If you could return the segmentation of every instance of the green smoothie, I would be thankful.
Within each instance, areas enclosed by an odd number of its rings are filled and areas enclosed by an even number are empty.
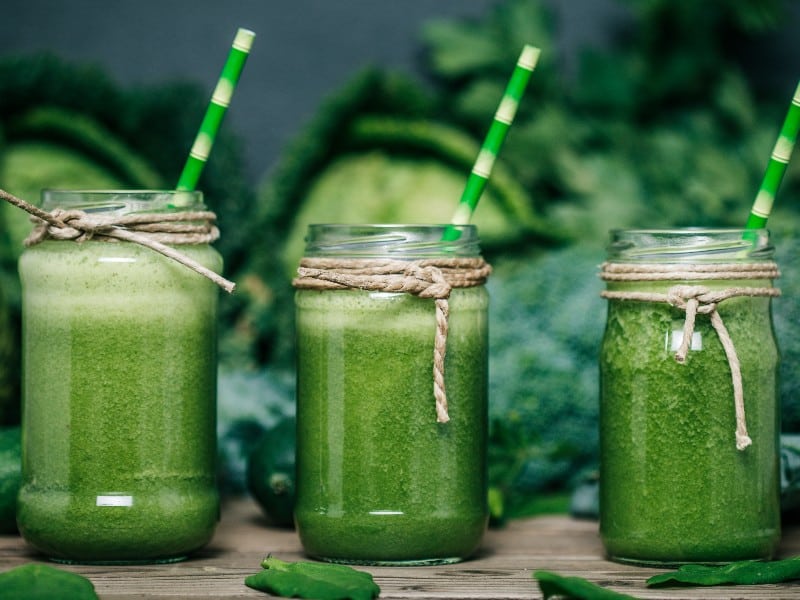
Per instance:
[[[405,294],[353,290],[321,291],[300,290],[296,293],[298,356],[298,478],[296,521],[302,542],[309,555],[326,560],[376,564],[416,564],[454,562],[470,555],[478,547],[487,523],[486,490],[487,397],[487,295],[483,287],[454,289],[450,297],[450,316],[446,360],[446,376],[450,423],[437,423],[432,386],[432,358],[435,328],[434,301]]]
[[[734,443],[735,414],[730,367],[718,335],[705,315],[698,315],[687,362],[679,365],[674,358],[676,342],[682,334],[685,312],[665,303],[609,300],[607,327],[600,354],[601,380],[601,536],[611,559],[644,563],[724,562],[773,556],[780,536],[779,516],[778,413],[776,407],[778,354],[773,337],[769,298],[737,297],[720,302],[717,309],[735,345],[741,367],[747,428],[753,444],[740,452]],[[648,283],[608,283],[608,290],[664,293],[675,281]],[[716,289],[744,286],[772,286],[769,280],[690,282]]]
[[[215,483],[216,287],[207,279],[149,249],[129,243],[47,241],[25,250],[20,260],[23,301],[24,402],[23,485],[19,497],[18,520],[21,533],[28,542],[53,559],[69,562],[154,562],[176,560],[209,541],[218,520],[219,501]],[[219,254],[207,245],[180,245],[179,250],[215,271],[222,269]]]

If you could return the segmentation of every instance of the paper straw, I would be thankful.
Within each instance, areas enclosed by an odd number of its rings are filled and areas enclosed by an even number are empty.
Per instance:
[[[774,202],[776,194],[785,172],[795,145],[800,127],[800,82],[797,87],[770,158],[766,171],[746,224],[747,229],[763,228],[766,224]]]
[[[194,190],[196,186],[215,139],[252,45],[255,33],[249,30],[240,28],[237,33],[206,112],[176,187],[177,190]]]
[[[463,225],[469,222],[486,185],[498,154],[517,111],[519,103],[540,55],[540,49],[529,45],[525,45],[517,62],[488,132],[469,176],[458,206],[451,221],[452,225]],[[453,239],[452,234],[457,239],[457,231],[450,227],[446,233],[447,239]]]

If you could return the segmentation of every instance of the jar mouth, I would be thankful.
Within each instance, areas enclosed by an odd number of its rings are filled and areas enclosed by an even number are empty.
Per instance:
[[[202,210],[206,208],[201,191],[129,189],[44,189],[41,195],[43,210],[52,210],[58,208],[66,210],[81,210],[88,213],[101,213],[111,215],[119,215],[146,212],[172,212],[186,210]]]
[[[404,258],[422,258],[446,255],[475,257],[480,255],[480,249],[477,229],[474,225],[420,224],[312,224],[307,227],[305,256],[331,256],[369,258],[391,257]]]
[[[749,260],[769,260],[773,258],[775,248],[770,242],[768,229],[693,227],[667,229],[615,229],[610,232],[610,242],[607,247],[608,260],[614,262],[650,260],[656,262],[706,261],[711,262]]]

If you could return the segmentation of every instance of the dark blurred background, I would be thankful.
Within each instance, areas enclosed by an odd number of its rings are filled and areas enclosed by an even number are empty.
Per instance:
[[[75,0],[68,3],[45,0],[4,0],[0,31],[0,57],[48,51],[71,61],[100,65],[123,86],[150,84],[179,79],[199,82],[211,93],[236,29],[243,26],[258,34],[249,63],[228,115],[227,125],[245,140],[247,173],[256,180],[274,163],[282,147],[314,113],[321,100],[366,65],[395,68],[424,76],[419,60],[421,26],[432,19],[481,18],[496,0],[405,0],[401,2],[298,0],[285,1],[237,0],[226,2],[195,0],[189,5],[183,1]],[[565,71],[573,72],[576,49],[585,44],[604,45],[627,12],[615,0],[550,0],[546,3],[556,10],[560,24],[557,45]],[[797,54],[800,44],[796,36],[785,36]]]
[[[259,0],[135,2],[4,0],[0,30],[0,187],[34,201],[43,187],[170,187],[176,181],[238,26],[255,30],[257,39],[199,187],[219,217],[227,275],[238,283],[238,293],[222,299],[219,396],[221,481],[231,493],[243,492],[247,454],[261,434],[293,414],[293,313],[290,280],[308,222],[445,222],[450,216],[522,44],[539,45],[542,56],[475,217],[485,255],[493,263],[490,356],[491,451],[490,478],[511,516],[565,509],[572,489],[595,475],[598,401],[596,356],[606,314],[596,271],[611,227],[743,226],[800,74],[800,2],[792,0],[410,0],[399,2],[298,0],[271,3]],[[784,296],[774,302],[775,329],[782,352],[781,391],[784,431],[800,433],[800,162],[796,157],[787,172],[769,225],[778,250]],[[15,265],[29,224],[19,210],[0,205],[0,424],[19,421],[18,374],[19,290]]]

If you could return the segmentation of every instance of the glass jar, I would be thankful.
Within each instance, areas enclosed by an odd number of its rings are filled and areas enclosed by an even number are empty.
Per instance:
[[[434,379],[438,300],[362,282],[362,288],[342,286],[338,289],[311,289],[296,282],[297,374],[297,470],[298,481],[295,517],[302,544],[309,555],[327,561],[366,564],[439,564],[459,561],[477,550],[487,524],[487,322],[488,296],[482,283],[488,270],[469,287],[454,287],[450,293],[444,376],[448,415],[437,414]],[[442,241],[447,226],[377,225],[310,225],[305,257],[342,264],[363,259],[373,265],[392,259],[409,268],[456,259],[481,262],[476,229],[472,226],[457,226],[457,241]]]
[[[218,519],[219,501],[215,478],[216,448],[216,340],[217,288],[210,280],[147,247],[127,241],[99,241],[95,238],[83,242],[47,240],[27,248],[20,257],[23,321],[23,481],[18,504],[18,525],[25,540],[55,561],[103,564],[176,561],[210,541]],[[109,191],[51,191],[43,193],[43,209],[79,209],[92,216],[113,217],[136,214],[203,210],[201,192]],[[222,271],[221,256],[207,244],[173,246],[212,271]]]
[[[779,488],[779,412],[777,400],[778,357],[771,317],[772,278],[778,275],[766,230],[716,229],[677,229],[657,231],[639,230],[613,231],[602,275],[607,283],[608,317],[600,355],[601,401],[600,409],[601,471],[600,534],[610,558],[639,564],[716,563],[772,557],[780,537]]]

